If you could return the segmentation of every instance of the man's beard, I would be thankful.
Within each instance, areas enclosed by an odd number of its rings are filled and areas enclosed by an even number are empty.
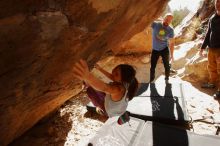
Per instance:
[[[165,22],[163,22],[164,27],[165,26],[168,26],[169,24]]]

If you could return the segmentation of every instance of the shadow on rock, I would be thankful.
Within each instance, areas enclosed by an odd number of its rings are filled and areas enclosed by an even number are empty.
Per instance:
[[[60,112],[56,112],[45,119],[38,122],[34,127],[27,131],[24,135],[17,139],[8,146],[30,146],[30,145],[34,146],[38,146],[43,145],[41,146],[52,145],[62,146],[65,145],[66,139],[69,132],[72,128],[72,122],[70,119],[71,116],[70,113],[66,113],[63,115],[62,116]]]

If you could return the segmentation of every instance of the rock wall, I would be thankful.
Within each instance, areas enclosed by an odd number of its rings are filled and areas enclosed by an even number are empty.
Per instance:
[[[189,13],[179,26],[176,28],[175,29],[176,36],[175,38],[175,42],[177,45],[183,43],[187,41],[191,41],[197,39],[199,34],[204,33],[206,32],[206,28],[204,28],[203,24],[207,24],[208,23],[208,19],[214,12],[214,4],[213,0],[204,0],[201,5],[197,12],[195,14],[193,13]]]
[[[116,54],[144,54],[142,53],[147,54],[151,53],[152,49],[152,31],[151,27],[146,27],[145,30],[135,35],[130,39],[127,41],[123,42],[120,46],[121,47],[114,48],[112,49],[115,55]]]
[[[208,65],[207,57],[200,57],[198,53],[198,51],[200,48],[204,39],[207,29],[208,21],[210,17],[214,14],[215,10],[214,5],[214,1],[212,0],[205,0],[201,3],[202,5],[201,6],[195,14],[190,13],[187,17],[182,23],[176,30],[178,29],[179,31],[175,39],[176,41],[176,45],[189,41],[193,41],[189,43],[193,43],[196,45],[188,52],[187,56],[184,57],[185,63],[181,59],[179,62],[183,63],[182,66],[185,64],[185,69],[184,73],[185,79],[191,82],[207,82],[209,77],[207,69],[207,63]],[[181,48],[186,50],[188,46]],[[181,65],[177,63],[176,66],[181,66]]]
[[[168,0],[95,0],[24,0],[1,0],[0,3],[0,61],[0,120],[0,145],[7,145],[14,139],[22,134],[41,119],[56,109],[71,97],[77,94],[80,90],[81,83],[72,76],[72,66],[80,57],[88,60],[90,68],[106,51],[119,47],[133,36],[140,32],[161,14],[168,2]]]

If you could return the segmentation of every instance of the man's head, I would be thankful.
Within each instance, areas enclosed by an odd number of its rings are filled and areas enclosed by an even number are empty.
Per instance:
[[[167,13],[164,17],[163,21],[163,25],[167,26],[171,23],[173,19],[173,15],[171,13]]]
[[[215,8],[218,15],[220,15],[220,0],[215,0]]]

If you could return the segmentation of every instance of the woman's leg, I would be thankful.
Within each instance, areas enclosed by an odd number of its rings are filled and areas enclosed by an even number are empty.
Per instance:
[[[95,106],[100,108],[105,112],[104,102],[106,94],[103,92],[98,91],[93,88],[90,86],[88,86],[86,90],[86,92],[88,96],[91,101]]]

